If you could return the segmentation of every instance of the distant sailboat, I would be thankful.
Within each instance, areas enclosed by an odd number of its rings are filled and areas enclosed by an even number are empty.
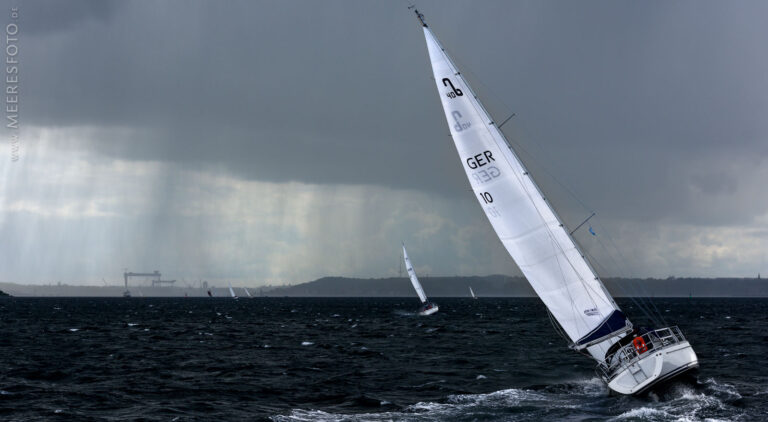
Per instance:
[[[243,288],[248,298],[252,298],[253,297],[250,293],[247,288],[243,287],[245,288]]]
[[[498,236],[556,322],[556,326],[570,342],[573,350],[591,355],[598,362],[598,372],[611,390],[623,394],[642,394],[658,384],[698,368],[697,356],[677,326],[648,331],[635,329],[617,305],[519,158],[424,20],[423,15],[416,11],[425,36],[434,77],[451,134],[474,193]]]
[[[475,299],[477,299],[477,297],[474,292],[472,288],[470,287],[472,286],[469,286],[469,290],[472,298]]]
[[[429,302],[411,264],[404,245],[403,246],[403,252],[405,265],[413,286],[418,296],[422,303],[422,307],[418,311],[418,315],[430,315],[436,313],[439,309],[437,303]]]
[[[235,293],[230,282],[229,287],[229,291],[233,299],[238,299],[238,298]]]

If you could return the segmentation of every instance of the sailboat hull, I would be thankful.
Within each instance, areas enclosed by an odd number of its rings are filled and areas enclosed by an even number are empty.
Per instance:
[[[423,307],[418,311],[418,315],[423,316],[431,315],[437,312],[439,309],[438,305],[433,303],[429,303]]]
[[[613,392],[624,395],[642,395],[661,385],[695,371],[699,366],[697,355],[687,340],[673,345],[656,350],[647,351],[644,357],[618,371],[608,382],[608,386]]]

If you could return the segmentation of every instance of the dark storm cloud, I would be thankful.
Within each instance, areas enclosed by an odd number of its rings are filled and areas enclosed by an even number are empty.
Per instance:
[[[110,157],[172,161],[191,167],[218,168],[248,179],[336,184],[373,184],[464,196],[467,186],[441,113],[419,27],[402,2],[251,2],[65,3],[70,7],[25,3],[24,17],[31,31],[24,45],[25,123],[43,126],[95,126],[125,129],[124,136],[93,138],[86,146]],[[768,201],[756,180],[767,161],[768,57],[764,52],[766,3],[684,2],[649,4],[626,2],[469,3],[419,2],[422,11],[499,120],[514,110],[518,115],[505,129],[551,172],[583,194],[582,200],[607,213],[637,220],[694,221],[701,224],[745,223],[768,210]]]
[[[25,35],[35,35],[58,34],[95,22],[106,23],[116,12],[121,3],[96,0],[82,0],[70,2],[65,2],[54,0],[35,0],[31,2],[18,2],[22,18],[21,23]]]

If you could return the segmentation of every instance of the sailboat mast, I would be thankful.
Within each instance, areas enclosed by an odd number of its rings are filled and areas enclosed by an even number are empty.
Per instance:
[[[483,114],[491,118],[488,122],[489,125],[494,126],[496,125],[492,118],[491,114],[479,99],[471,86],[458,69],[459,68],[447,52],[437,37],[432,34],[436,43],[444,54],[444,56],[454,69],[457,69],[455,75],[464,82],[464,86],[476,101],[476,105],[480,107]],[[511,145],[503,131],[497,126],[497,131],[509,151],[516,159],[530,180],[538,195],[546,201],[546,197],[531,175],[524,162]],[[596,271],[584,254],[572,235],[573,231],[569,233],[566,229],[568,236],[571,240],[581,256],[590,268],[593,274],[597,275]],[[424,15],[414,8],[415,14],[424,27],[431,33],[431,28],[426,24]],[[565,228],[567,227],[553,207],[549,203],[549,208],[561,227]],[[596,278],[616,309],[620,309],[597,276]],[[508,117],[502,124],[509,120]],[[591,215],[587,220],[592,217]]]
[[[471,86],[458,69],[459,68],[447,52],[437,37],[432,34],[436,43],[444,54],[444,56],[457,71],[455,75],[463,81],[465,87],[476,101],[476,105],[480,107],[482,111],[486,116],[491,117],[491,115],[477,96]],[[497,127],[497,131],[509,151],[517,160],[524,171],[524,174],[528,176],[531,183],[540,197],[547,201],[546,197],[531,175],[524,162],[511,145],[503,131]],[[588,266],[593,274],[597,275],[597,272],[586,257],[579,245],[572,236],[573,231],[569,232],[565,230],[570,239],[581,257]],[[596,276],[595,278],[598,282],[616,309],[620,309],[613,298],[607,290],[601,280]],[[415,14],[424,27],[431,33],[431,28],[426,24],[424,15],[414,8]],[[556,219],[560,227],[566,228],[567,227],[553,207],[548,203],[549,208]],[[487,124],[495,126],[495,122],[491,118]],[[593,213],[587,220],[595,214]]]
[[[631,326],[566,228],[564,224],[531,176],[528,170],[448,54],[427,25],[422,14],[415,10],[424,31],[435,81],[448,124],[463,166],[475,194],[499,238],[533,287],[571,339],[574,348],[581,349],[597,345],[603,350],[608,339],[614,340]],[[594,347],[589,351],[598,361],[603,358],[601,351]]]

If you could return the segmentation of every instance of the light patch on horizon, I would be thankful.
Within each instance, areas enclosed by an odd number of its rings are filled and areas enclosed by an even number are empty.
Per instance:
[[[159,269],[171,278],[217,282],[230,281],[235,285],[294,284],[326,276],[373,277],[396,276],[400,268],[400,242],[405,240],[419,275],[478,275],[519,273],[471,196],[457,199],[418,191],[366,185],[317,185],[297,182],[275,183],[246,180],[221,172],[198,171],[167,163],[115,160],[104,161],[102,157],[71,146],[70,136],[109,135],[104,131],[60,129],[31,130],[39,139],[27,143],[28,158],[23,171],[7,180],[5,194],[0,199],[0,235],[7,241],[0,246],[2,257],[1,281],[41,283],[57,281],[98,284],[103,277],[116,282],[124,268],[139,271]],[[599,236],[591,237],[583,229],[575,236],[596,261],[601,276],[750,276],[743,269],[753,267],[756,274],[768,245],[768,235],[753,227],[732,225],[711,227],[670,223],[651,225],[622,220],[595,221]],[[768,214],[761,216],[754,226],[765,227]],[[631,261],[612,253],[615,244]]]
[[[11,241],[1,246],[3,261],[0,280],[39,283],[57,280],[98,284],[102,277],[113,280],[126,268],[137,271],[158,269],[173,278],[228,280],[238,283],[269,284],[297,283],[328,275],[355,276],[394,276],[399,272],[399,243],[404,240],[423,260],[416,267],[424,274],[507,273],[515,269],[494,241],[474,251],[481,259],[448,265],[452,260],[443,253],[461,249],[468,227],[459,228],[454,221],[463,213],[478,208],[470,199],[459,204],[447,197],[410,190],[397,190],[367,185],[316,185],[296,182],[274,183],[245,180],[208,170],[196,171],[167,163],[113,160],[105,162],[99,154],[90,154],[66,141],[78,136],[109,136],[109,132],[78,129],[30,129],[37,139],[26,144],[28,157],[23,170],[7,181],[7,195],[0,198],[0,212],[6,219],[0,226],[0,234]],[[469,221],[475,231],[493,240],[491,228],[480,212]],[[74,242],[76,248],[57,249],[62,242]]]

